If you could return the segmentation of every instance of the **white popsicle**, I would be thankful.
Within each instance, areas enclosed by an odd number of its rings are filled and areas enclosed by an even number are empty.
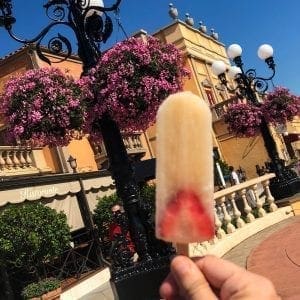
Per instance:
[[[212,238],[214,234],[213,191],[214,186],[213,173],[212,124],[210,109],[202,99],[190,92],[182,92],[170,96],[162,103],[157,114],[157,123],[156,181],[156,235],[159,239],[179,243],[201,242]]]

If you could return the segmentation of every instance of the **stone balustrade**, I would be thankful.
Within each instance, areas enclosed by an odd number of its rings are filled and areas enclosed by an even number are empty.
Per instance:
[[[227,100],[221,102],[214,105],[213,110],[214,114],[214,120],[218,120],[218,119],[222,118],[222,117],[225,113],[230,105],[240,103],[244,103],[247,101],[244,99],[240,99],[235,96]]]
[[[16,146],[0,146],[0,176],[4,177],[7,176],[28,175],[35,174],[48,173],[52,170],[47,166],[42,148],[32,149],[28,147]]]
[[[146,150],[143,146],[141,139],[141,133],[136,133],[124,134],[123,132],[122,136],[123,140],[127,153],[133,158],[138,158],[138,159],[144,156],[146,152]],[[99,169],[105,168],[108,161],[108,159],[105,147],[103,143],[103,142],[99,143],[93,143],[92,146],[95,156],[95,160],[97,164]]]
[[[214,199],[215,235],[212,240],[199,243],[193,243],[186,245],[178,245],[178,252],[191,256],[201,256],[207,254],[213,254],[219,256],[223,255],[232,248],[247,238],[261,230],[293,215],[292,210],[290,206],[278,208],[270,191],[269,186],[269,180],[276,175],[271,173],[247,181],[214,193]]]

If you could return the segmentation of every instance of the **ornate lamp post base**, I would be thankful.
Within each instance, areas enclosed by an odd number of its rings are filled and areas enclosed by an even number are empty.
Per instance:
[[[117,270],[112,269],[111,279],[111,283],[112,289],[115,295],[118,295],[116,299],[125,300],[160,300],[159,292],[159,288],[163,280],[165,279],[169,272],[170,260],[170,256],[166,257],[162,257],[153,259],[146,261],[138,262],[137,265]]]
[[[275,199],[276,200],[277,200],[290,197],[300,192],[300,177],[294,172],[290,170],[285,169],[282,176],[277,177],[273,178],[270,182],[270,190]]]
[[[300,191],[300,178],[294,170],[289,169],[284,165],[284,161],[280,159],[277,151],[275,142],[272,136],[269,128],[265,120],[263,119],[260,129],[264,142],[266,150],[271,161],[270,166],[270,171],[275,173],[276,177],[271,179],[270,184],[270,190],[275,200],[278,200],[284,198],[290,197],[294,195]]]

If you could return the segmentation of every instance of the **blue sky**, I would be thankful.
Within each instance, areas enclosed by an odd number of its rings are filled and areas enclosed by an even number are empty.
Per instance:
[[[178,8],[180,20],[184,20],[187,12],[193,17],[197,27],[200,20],[204,22],[208,29],[213,28],[219,33],[220,41],[228,46],[233,43],[239,43],[243,49],[243,58],[246,68],[256,68],[259,76],[269,75],[266,65],[257,57],[257,48],[264,43],[270,43],[274,49],[274,56],[277,68],[274,84],[288,87],[293,93],[300,94],[300,81],[299,77],[300,65],[300,20],[299,16],[300,6],[300,0],[288,0],[284,1],[274,0],[233,0],[229,1],[221,0],[173,0],[173,5]],[[172,21],[168,14],[168,5],[171,1],[161,0],[153,1],[122,0],[120,15],[122,24],[128,35],[142,29],[146,30],[150,34],[167,25]],[[22,0],[13,0],[15,14],[17,21],[14,32],[24,37],[29,38],[38,33],[39,29],[49,21],[42,6],[47,1],[43,0],[26,1]],[[0,57],[1,57],[18,48],[19,44],[13,42],[4,30],[0,27]],[[121,31],[115,28],[108,44],[110,45],[124,38]],[[103,1],[108,6],[113,0]]]

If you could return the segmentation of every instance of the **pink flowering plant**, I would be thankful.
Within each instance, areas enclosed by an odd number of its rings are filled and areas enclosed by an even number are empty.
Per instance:
[[[272,92],[267,95],[262,106],[262,111],[264,115],[266,121],[275,125],[284,124],[288,121],[292,121],[294,117],[300,115],[300,97],[292,94],[287,88],[281,87],[276,87]]]
[[[236,103],[238,104],[233,104],[229,106],[224,116],[225,123],[227,123],[229,132],[234,133],[239,137],[250,137],[254,136],[258,134],[260,129],[260,125],[262,121],[262,116],[263,114],[260,108],[248,103]]]
[[[84,79],[95,96],[88,103],[88,130],[95,138],[99,132],[97,128],[98,121],[104,114],[108,113],[112,119],[116,122],[121,130],[126,132],[130,132],[138,130],[144,130],[150,125],[154,123],[157,110],[162,101],[169,95],[182,89],[182,80],[184,76],[188,76],[189,72],[184,68],[182,57],[179,50],[173,45],[169,44],[163,44],[156,38],[148,36],[146,41],[139,38],[131,38],[122,42],[117,44],[109,50],[105,52],[94,69],[88,74],[88,79]]]
[[[72,138],[72,134],[73,130],[80,130],[85,118],[85,113],[80,100],[89,96],[84,87],[79,85],[70,76],[66,76],[62,71],[57,68],[41,68],[43,69],[30,70],[20,76],[11,78],[6,84],[3,92],[0,97],[2,114],[7,125],[8,139],[11,141],[19,140],[32,146],[44,146],[67,145]]]

